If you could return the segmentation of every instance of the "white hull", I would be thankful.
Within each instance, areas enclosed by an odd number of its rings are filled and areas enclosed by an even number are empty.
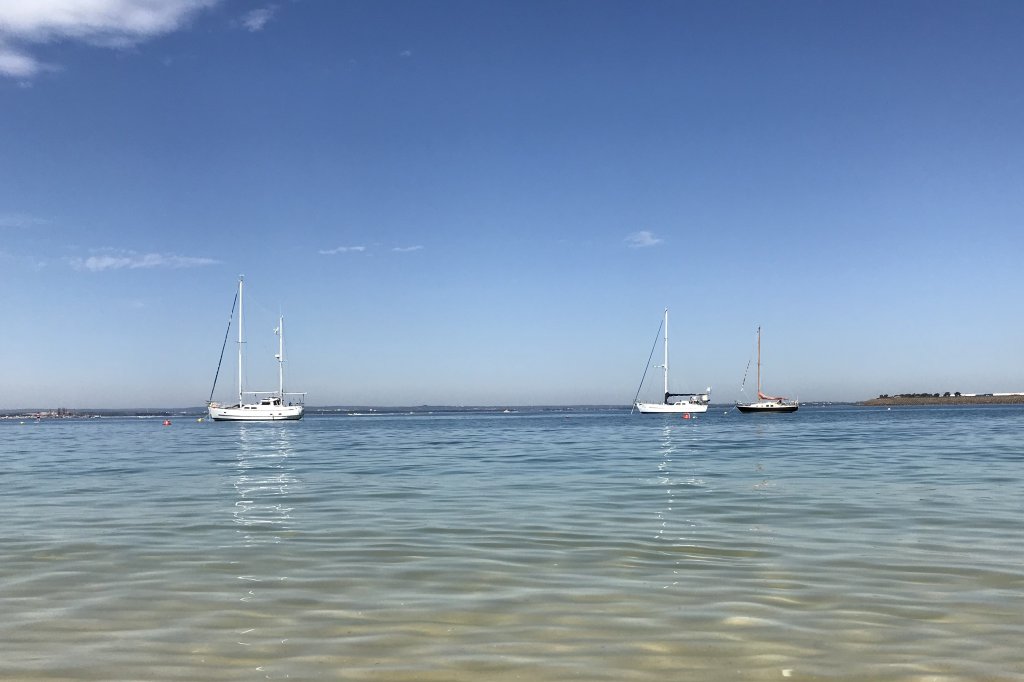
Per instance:
[[[278,337],[278,353],[274,355],[278,364],[279,382],[278,391],[245,391],[243,387],[244,369],[243,365],[244,351],[243,318],[243,287],[244,279],[240,276],[236,300],[238,309],[238,402],[233,405],[224,405],[212,401],[216,385],[216,375],[208,404],[208,417],[214,421],[263,421],[298,420],[303,417],[305,393],[284,392],[284,365],[283,316],[279,318],[279,323],[274,332]],[[246,395],[253,396],[254,402],[246,402]],[[233,304],[232,316],[229,320],[229,331],[234,312]],[[228,339],[225,333],[225,346]],[[218,375],[220,370],[220,363],[218,363]],[[223,361],[223,348],[221,358]]]
[[[655,403],[648,403],[637,400],[640,390],[638,389],[633,408],[642,414],[672,414],[703,413],[707,411],[710,400],[710,386],[705,393],[695,393],[683,392],[671,393],[669,386],[669,362],[668,307],[664,311],[663,327],[664,331],[663,345],[664,357],[663,364],[660,366],[663,370],[664,398],[663,402]],[[646,378],[646,369],[644,375]]]
[[[642,414],[668,414],[691,413],[702,413],[706,412],[708,408],[708,404],[694,401],[684,401],[670,404],[660,403],[643,403],[639,402],[635,403],[635,408]]]
[[[265,421],[288,420],[298,420],[303,417],[304,409],[303,405],[276,406],[254,405],[248,405],[225,407],[213,405],[208,407],[209,417],[214,421]]]

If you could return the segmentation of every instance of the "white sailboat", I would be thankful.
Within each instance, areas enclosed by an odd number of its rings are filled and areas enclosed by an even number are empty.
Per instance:
[[[757,391],[758,401],[749,403],[736,403],[737,409],[743,413],[788,413],[795,412],[799,406],[798,401],[793,401],[781,396],[767,396],[761,390],[761,329],[759,325],[757,332]]]
[[[244,278],[240,276],[237,295],[238,315],[238,404],[227,406],[212,401],[212,391],[208,407],[209,417],[216,421],[260,421],[297,420],[303,418],[305,393],[284,392],[284,370],[283,317],[279,317],[279,326],[274,330],[278,338],[278,352],[275,356],[278,363],[279,375],[279,386],[277,391],[245,391],[243,385],[244,367],[243,291]],[[246,396],[251,396],[251,401],[246,403]]]
[[[668,322],[669,310],[665,308],[663,322],[664,336],[663,340],[664,358],[662,366],[664,382],[664,401],[660,403],[648,403],[634,399],[634,409],[643,414],[676,413],[702,413],[707,411],[710,400],[710,387],[703,393],[671,393],[669,387],[669,343]]]

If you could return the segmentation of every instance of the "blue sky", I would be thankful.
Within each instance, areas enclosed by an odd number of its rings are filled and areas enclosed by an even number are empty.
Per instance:
[[[1024,6],[1017,2],[280,2],[100,0],[88,3],[0,1],[0,267],[6,354],[0,407],[199,406],[208,396],[238,275],[247,276],[248,384],[272,388],[275,317],[285,314],[289,387],[309,392],[309,404],[629,404],[635,393],[665,306],[671,309],[673,389],[696,390],[711,385],[715,401],[734,401],[761,324],[766,389],[808,400],[856,400],[899,391],[1024,391],[1024,323],[1018,291],[1024,244]],[[228,362],[218,396],[228,398],[234,368]]]

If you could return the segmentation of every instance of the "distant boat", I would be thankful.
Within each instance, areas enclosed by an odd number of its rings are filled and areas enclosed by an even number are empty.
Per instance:
[[[279,386],[277,391],[246,391],[243,386],[244,362],[243,308],[242,306],[244,278],[240,276],[236,298],[238,313],[238,404],[227,406],[211,401],[216,385],[216,375],[208,406],[209,417],[216,421],[260,421],[297,420],[303,418],[305,393],[285,393],[284,388],[284,371],[283,317],[279,317],[279,325],[274,331],[278,338],[279,349],[275,356],[278,363],[279,373]],[[225,346],[231,323],[230,317],[225,338]],[[252,396],[251,401],[245,402],[245,396]],[[223,360],[224,348],[222,346],[221,361]],[[221,366],[218,362],[218,375]]]
[[[758,345],[757,370],[757,391],[758,401],[750,403],[736,403],[737,409],[743,413],[786,413],[795,412],[799,406],[798,401],[792,401],[785,397],[764,395],[761,390],[761,329],[759,325],[757,332]]]
[[[664,382],[664,401],[660,403],[650,403],[634,400],[634,409],[643,414],[676,413],[702,413],[707,411],[710,400],[710,387],[703,393],[671,393],[669,387],[669,360],[668,307],[664,312],[664,319],[662,323],[664,334],[663,342],[664,358],[662,366]],[[646,377],[646,368],[643,376]],[[641,389],[644,384],[641,380]]]

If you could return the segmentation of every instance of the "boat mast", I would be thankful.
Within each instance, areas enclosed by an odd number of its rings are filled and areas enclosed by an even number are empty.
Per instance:
[[[283,405],[284,399],[283,364],[284,360],[283,349],[283,315],[279,319],[279,325],[276,331],[279,337],[279,351],[276,357],[279,364],[279,395]]]
[[[759,325],[758,330],[758,351],[757,374],[757,389],[758,399],[761,399],[761,390],[760,386],[761,376],[761,328]]]
[[[238,342],[238,381],[239,407],[243,404],[243,332],[243,304],[242,300],[244,276],[240,275],[239,280],[239,299],[238,303],[239,307]]]
[[[668,321],[668,308],[665,308],[664,315],[664,361],[663,365],[664,373],[664,388],[665,402],[668,403],[669,389],[669,344]]]

